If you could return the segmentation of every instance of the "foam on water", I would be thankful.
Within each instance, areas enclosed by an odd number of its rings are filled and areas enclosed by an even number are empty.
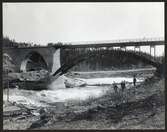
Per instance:
[[[90,97],[91,96],[95,97],[99,97],[100,95],[104,94],[104,91],[108,89],[106,89],[101,87],[102,88],[95,87],[96,86],[92,87],[76,88],[78,87],[74,88],[64,89],[53,90],[55,91],[49,90],[45,90],[38,93],[38,96],[44,95],[48,100],[49,98],[49,102],[65,102],[65,101],[74,99],[79,100],[84,100]]]
[[[20,92],[16,93],[18,94],[10,93],[9,100],[12,102],[17,102],[18,104],[22,104],[32,106],[40,107],[41,106],[46,106],[42,103],[40,103],[40,101],[36,99],[29,96],[22,95],[21,92],[20,90]],[[3,97],[4,102],[7,98],[7,96],[5,93],[3,96]],[[33,94],[34,96],[36,95],[34,94]],[[19,94],[21,95],[18,95]]]
[[[64,81],[64,76],[60,76],[60,77],[54,80],[48,87],[50,90],[62,89],[63,88],[64,90],[65,86]]]
[[[70,100],[85,100],[89,98],[89,97],[93,97],[96,98],[103,95],[108,88],[92,86],[90,86],[88,87],[79,88],[79,87],[65,89],[49,90],[35,91],[32,93],[31,91],[27,90],[22,90],[12,89],[10,92],[10,101],[19,103],[27,105],[36,106],[47,106],[48,103],[60,102],[64,102]],[[7,97],[5,93],[4,92],[3,100],[6,100]]]

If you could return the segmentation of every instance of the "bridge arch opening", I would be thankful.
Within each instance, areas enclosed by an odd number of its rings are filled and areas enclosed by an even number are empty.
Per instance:
[[[47,70],[47,66],[48,68],[47,64],[42,55],[37,52],[33,51],[29,53],[27,54],[29,55],[26,55],[25,59],[22,61],[20,69],[22,72],[34,71],[38,71],[43,69]]]
[[[125,56],[126,58],[130,58],[132,57],[135,62],[139,62],[140,60],[144,65],[148,65],[150,68],[150,66],[156,68],[157,71],[161,70],[161,64],[162,66],[161,62],[154,60],[154,57],[153,57],[148,54],[144,53],[143,54],[132,51],[115,50],[111,50],[109,55],[113,55],[115,59],[115,57],[114,52],[122,58],[119,58],[123,61],[123,57],[120,56]],[[85,54],[83,53],[82,55],[74,57],[73,59],[63,64],[62,65],[53,75],[53,76],[57,75],[61,75],[65,73],[72,68],[82,62],[83,62],[88,59],[93,58],[97,58],[97,55],[104,55],[104,51],[103,53],[99,53],[93,52],[95,53]],[[125,63],[125,62],[122,62],[122,64]],[[109,61],[110,63],[112,62],[110,61]],[[106,52],[105,54],[107,54]],[[137,63],[133,63],[135,64]],[[101,59],[100,60],[101,62]]]

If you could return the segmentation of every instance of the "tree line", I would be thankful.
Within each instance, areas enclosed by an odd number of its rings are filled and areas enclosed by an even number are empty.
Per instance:
[[[3,37],[3,47],[13,48],[28,47],[40,47],[41,45],[33,43],[21,42],[17,42],[13,39],[11,39],[8,37]],[[58,43],[48,43],[47,46],[50,47],[55,45],[59,45],[59,46],[64,44],[60,42],[56,42]]]
[[[18,47],[31,47],[32,45],[36,45],[32,43],[21,42],[17,42],[13,39],[8,38],[10,37],[3,37],[3,47],[17,48]]]

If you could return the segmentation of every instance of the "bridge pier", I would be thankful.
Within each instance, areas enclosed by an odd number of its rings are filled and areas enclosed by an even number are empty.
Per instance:
[[[134,46],[134,52],[136,52],[136,46]]]
[[[154,51],[153,56],[155,59],[156,55],[156,49],[155,44],[154,46],[150,46],[150,54],[152,57],[152,51],[151,51],[153,47]]]
[[[156,58],[156,47],[154,45],[154,58]]]

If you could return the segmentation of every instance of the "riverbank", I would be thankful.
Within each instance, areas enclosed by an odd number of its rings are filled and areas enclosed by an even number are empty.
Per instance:
[[[119,92],[118,94],[114,94],[109,88],[106,94],[98,98],[89,98],[85,101],[79,100],[70,100],[66,102],[59,102],[51,104],[50,107],[45,107],[42,113],[41,111],[42,107],[33,108],[23,108],[17,104],[15,105],[24,111],[24,115],[22,114],[14,116],[6,117],[3,121],[3,125],[4,129],[65,129],[163,129],[165,126],[165,120],[164,89],[164,79],[160,78],[153,77],[152,79],[148,79],[136,87],[131,87],[133,88],[128,89],[123,93]]]
[[[139,86],[125,91],[124,95],[120,97],[121,93],[117,95],[109,92],[101,98],[95,99],[90,99],[84,102],[70,102],[66,110],[65,108],[63,114],[54,114],[53,118],[49,118],[48,123],[44,126],[40,127],[40,129],[165,129],[165,119],[164,86],[164,79],[153,78],[148,80]]]

